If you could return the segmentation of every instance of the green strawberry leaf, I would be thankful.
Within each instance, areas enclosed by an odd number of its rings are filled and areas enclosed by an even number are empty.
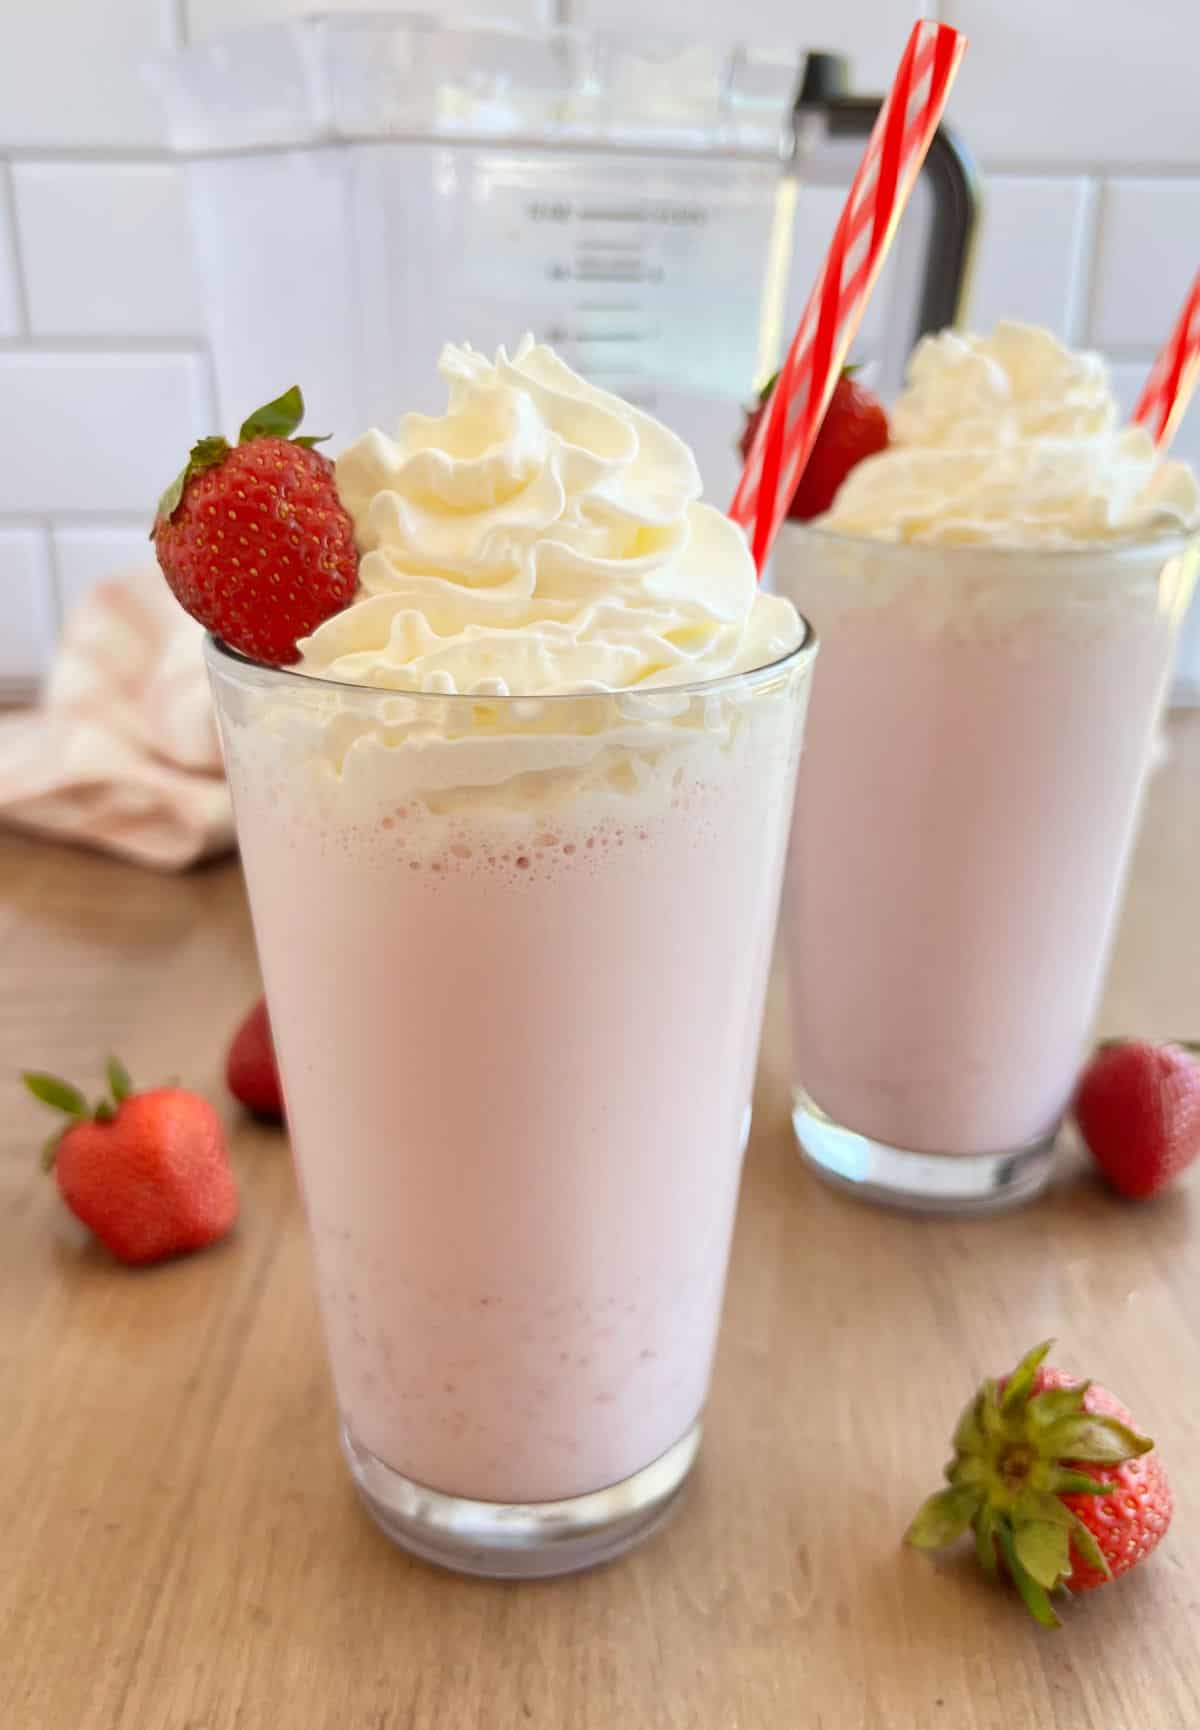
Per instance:
[[[1032,1477],[1037,1487],[1058,1494],[1102,1494],[1107,1492],[1111,1486],[1105,1482],[1096,1480],[1088,1474],[1051,1463],[1046,1470],[1039,1469]]]
[[[300,386],[292,386],[279,397],[257,409],[244,421],[239,431],[238,444],[244,444],[256,438],[272,436],[288,440],[301,424],[305,410]]]
[[[981,1420],[982,1394],[977,1393],[963,1410],[953,1435],[952,1444],[956,1451],[963,1453],[972,1453],[979,1450],[983,1443],[983,1433]]]
[[[1062,1419],[1083,1412],[1085,1397],[1092,1383],[1084,1382],[1071,1387],[1048,1389],[1034,1396],[1028,1403],[1028,1416],[1035,1424],[1048,1426]]]
[[[918,1549],[939,1549],[952,1543],[964,1534],[980,1504],[980,1493],[972,1487],[955,1486],[935,1493],[923,1504],[905,1534],[905,1542]]]
[[[978,1414],[980,1426],[985,1443],[1003,1436],[1005,1427],[1001,1412],[1000,1395],[997,1383],[989,1377],[981,1386],[978,1397]]]
[[[193,446],[185,467],[160,497],[156,511],[155,522],[150,534],[152,541],[159,521],[168,520],[173,516],[181,501],[188,482],[195,474],[219,465],[229,454],[231,448],[225,438],[214,436],[198,440]]]
[[[998,1564],[995,1547],[996,1541],[996,1516],[991,1507],[985,1503],[981,1509],[975,1523],[976,1553],[978,1563],[989,1577],[994,1578],[998,1575]]]
[[[1048,1591],[1054,1589],[1071,1571],[1069,1529],[1058,1523],[1033,1519],[1020,1521],[1015,1527],[1013,1541],[1019,1562],[1038,1584]]]
[[[1084,1522],[1077,1516],[1073,1516],[1070,1531],[1070,1540],[1077,1553],[1085,1563],[1099,1571],[1107,1578],[1111,1577],[1110,1566],[1094,1535]]]
[[[291,442],[305,449],[311,449],[323,442],[327,442],[333,435],[302,435],[292,439]]]
[[[41,1166],[43,1171],[49,1173],[54,1168],[64,1132],[56,1131],[47,1138],[43,1145],[41,1157]]]
[[[24,1072],[22,1078],[25,1086],[34,1097],[47,1106],[62,1111],[75,1118],[85,1119],[89,1114],[86,1098],[77,1088],[55,1076],[41,1072]]]
[[[1038,1436],[1037,1447],[1044,1458],[1100,1464],[1117,1464],[1151,1451],[1153,1442],[1116,1418],[1086,1413],[1075,1417],[1066,1417],[1051,1425]]]
[[[105,1124],[111,1122],[115,1116],[115,1111],[111,1102],[106,1097],[98,1100],[92,1116],[96,1123]]]
[[[972,1453],[958,1456],[947,1469],[946,1475],[951,1483],[957,1486],[973,1486],[985,1491],[992,1485],[994,1474],[993,1469],[986,1458],[980,1453]]]
[[[118,1058],[110,1057],[106,1067],[106,1074],[114,1101],[119,1105],[129,1098],[133,1091],[133,1085],[127,1070]]]
[[[1046,1590],[1028,1571],[1018,1557],[1012,1533],[1003,1523],[997,1526],[997,1534],[1009,1572],[1018,1591],[1028,1610],[1041,1625],[1052,1629],[1060,1626]]]
[[[1026,1404],[1031,1393],[1037,1373],[1052,1347],[1054,1341],[1048,1340],[1036,1346],[1024,1356],[1007,1380],[999,1408],[1006,1416],[1014,1414]]]
[[[1028,1490],[1022,1496],[1020,1504],[1020,1518],[1030,1520],[1038,1520],[1070,1529],[1076,1522],[1077,1517],[1062,1502],[1057,1495],[1044,1491]]]

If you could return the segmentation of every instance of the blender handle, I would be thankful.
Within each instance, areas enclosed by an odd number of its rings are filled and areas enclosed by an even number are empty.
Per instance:
[[[930,237],[918,306],[916,338],[957,323],[965,308],[973,264],[981,202],[979,178],[971,156],[955,132],[942,123],[934,134],[920,174],[928,183],[932,194]],[[868,136],[877,118],[882,103],[876,98],[837,96],[824,104],[829,137]]]
[[[939,124],[920,172],[932,191],[932,220],[914,339],[957,323],[965,308],[973,264],[980,209],[980,182],[972,158],[954,131]],[[804,56],[791,114],[793,161],[801,151],[802,127],[813,112],[823,114],[830,137],[868,137],[882,106],[882,98],[848,94],[849,64],[844,55],[814,50]]]

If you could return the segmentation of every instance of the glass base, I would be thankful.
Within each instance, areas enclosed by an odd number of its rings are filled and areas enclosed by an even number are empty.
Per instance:
[[[1056,1133],[1017,1148],[988,1154],[924,1154],[897,1148],[841,1126],[828,1117],[799,1086],[793,1092],[793,1126],[798,1147],[806,1163],[834,1186],[873,1202],[909,1210],[950,1214],[977,1214],[1017,1205],[1030,1199],[1044,1187],[1051,1174]]]
[[[666,1453],[633,1475],[604,1489],[560,1501],[514,1505],[476,1501],[439,1492],[402,1476],[360,1445],[344,1425],[342,1443],[358,1493],[375,1522],[395,1543],[423,1559],[461,1573],[499,1579],[536,1579],[571,1573],[608,1561],[651,1535],[670,1516],[698,1452],[702,1427],[700,1419]]]

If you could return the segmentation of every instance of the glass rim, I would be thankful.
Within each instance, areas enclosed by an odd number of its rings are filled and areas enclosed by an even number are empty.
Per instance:
[[[859,533],[849,534],[817,522],[785,521],[779,532],[824,546],[835,545],[927,561],[933,555],[967,559],[1010,558],[1027,563],[1052,563],[1104,559],[1126,560],[1131,563],[1160,551],[1164,560],[1200,547],[1200,524],[1171,534],[1082,542],[1063,545],[916,540],[891,540]]]
[[[802,635],[796,646],[770,661],[704,680],[679,683],[617,687],[610,689],[495,694],[488,692],[431,692],[409,687],[386,686],[317,676],[297,671],[294,667],[269,665],[246,656],[212,633],[205,633],[205,657],[216,669],[248,673],[263,683],[275,683],[312,693],[333,692],[381,700],[398,699],[440,705],[465,705],[570,704],[627,699],[707,698],[754,687],[797,668],[811,664],[820,643],[812,623],[798,611]]]

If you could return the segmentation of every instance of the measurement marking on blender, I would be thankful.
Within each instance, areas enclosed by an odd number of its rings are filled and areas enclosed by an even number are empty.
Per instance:
[[[576,280],[583,283],[607,283],[631,285],[644,282],[652,284],[662,283],[663,275],[661,267],[623,269],[615,266],[605,269],[600,269],[581,263],[573,273]],[[565,274],[573,274],[568,270]]]
[[[573,340],[580,342],[595,343],[637,343],[650,340],[654,334],[648,330],[591,330],[581,329],[573,334]]]
[[[650,208],[586,207],[579,211],[580,222],[654,223],[684,226],[703,226],[709,222],[709,212],[702,207],[690,206],[663,206]]]

